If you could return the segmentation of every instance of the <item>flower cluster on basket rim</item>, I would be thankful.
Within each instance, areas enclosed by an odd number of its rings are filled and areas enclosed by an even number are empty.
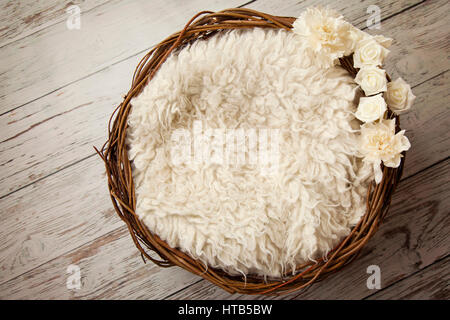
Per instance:
[[[373,165],[376,184],[382,181],[381,162],[384,166],[396,168],[400,165],[402,153],[410,148],[410,143],[403,130],[395,134],[395,119],[385,119],[388,108],[397,115],[410,109],[415,99],[410,86],[401,77],[388,83],[385,70],[381,68],[384,61],[390,51],[388,49],[392,43],[392,39],[379,35],[373,36],[357,28],[345,21],[343,16],[330,8],[312,7],[307,9],[294,21],[292,31],[305,40],[306,49],[310,52],[317,65],[323,68],[330,68],[339,63],[339,58],[353,54],[353,65],[358,71],[354,80],[364,92],[365,97],[361,97],[354,117],[361,121],[359,150],[364,161],[369,162]]]

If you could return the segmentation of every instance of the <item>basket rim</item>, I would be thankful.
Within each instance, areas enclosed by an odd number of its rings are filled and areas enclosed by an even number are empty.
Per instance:
[[[147,259],[162,267],[178,266],[202,277],[230,293],[257,294],[273,294],[286,293],[305,288],[335,272],[354,260],[367,242],[375,233],[387,213],[393,193],[402,175],[406,152],[402,153],[400,166],[396,168],[382,166],[383,178],[379,184],[370,183],[367,193],[366,212],[345,238],[323,258],[305,263],[296,267],[296,271],[286,278],[271,278],[252,275],[240,276],[230,275],[224,271],[209,267],[178,249],[172,248],[157,235],[150,232],[135,212],[136,200],[131,164],[128,158],[127,147],[125,143],[127,120],[131,107],[130,102],[133,97],[139,94],[171,53],[194,41],[208,38],[219,32],[235,29],[250,28],[270,28],[290,30],[295,19],[291,17],[275,16],[249,9],[233,8],[216,12],[203,10],[192,17],[181,31],[174,33],[151,49],[137,65],[132,80],[132,84],[122,103],[114,109],[108,123],[108,139],[99,150],[94,147],[104,163],[108,180],[108,187],[112,203],[117,214],[125,223],[135,245],[140,252],[143,260]],[[353,56],[346,56],[339,59],[341,65],[354,78],[358,70],[353,65]],[[390,119],[396,118],[396,132],[400,131],[399,116],[388,110],[386,117]],[[386,75],[388,82],[391,79]]]

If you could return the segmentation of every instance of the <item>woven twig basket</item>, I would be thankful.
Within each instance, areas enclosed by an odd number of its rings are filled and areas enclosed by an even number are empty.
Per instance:
[[[274,16],[252,10],[236,8],[217,12],[203,11],[194,16],[181,31],[172,35],[157,45],[145,55],[136,68],[131,87],[124,100],[113,113],[108,126],[109,138],[98,153],[104,161],[108,180],[108,186],[113,205],[118,215],[126,224],[133,240],[145,263],[145,258],[162,267],[178,266],[198,275],[231,293],[258,294],[266,294],[285,293],[301,289],[337,271],[355,259],[365,244],[375,233],[387,212],[393,192],[401,176],[404,158],[398,168],[383,167],[383,180],[378,184],[373,183],[369,187],[367,198],[367,211],[348,236],[323,259],[297,266],[297,273],[288,278],[280,279],[263,279],[255,275],[239,276],[232,276],[222,271],[211,268],[192,258],[176,248],[171,248],[155,234],[151,233],[135,214],[136,198],[130,162],[128,158],[125,140],[128,115],[130,111],[130,100],[141,92],[144,87],[153,77],[161,65],[170,54],[195,41],[204,40],[217,33],[232,29],[253,28],[270,28],[290,30],[295,18]],[[358,70],[354,68],[352,56],[340,59],[341,64],[354,78]],[[389,111],[387,117],[396,119],[397,126],[396,131],[400,130],[398,117]]]

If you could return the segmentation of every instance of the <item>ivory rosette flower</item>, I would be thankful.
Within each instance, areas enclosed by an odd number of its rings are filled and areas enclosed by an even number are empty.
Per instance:
[[[386,49],[390,47],[393,41],[393,39],[388,37],[384,37],[383,35],[376,35],[372,37],[381,45]]]
[[[382,92],[387,91],[387,85],[386,74],[385,70],[381,69],[377,67],[366,67],[361,69],[360,69],[355,78],[355,82],[360,85],[361,88],[365,93],[368,96]]]
[[[400,114],[410,109],[416,97],[412,92],[410,85],[405,82],[402,78],[399,78],[394,81],[387,83],[387,90],[385,96],[386,100],[391,110],[395,112],[396,114]]]
[[[383,162],[385,166],[395,168],[399,166],[401,161],[401,152],[406,151],[410,148],[410,143],[408,139],[404,134],[405,131],[403,130],[395,134],[395,119],[390,120],[381,120],[380,122],[372,123],[367,123],[361,126],[360,145],[360,151],[363,157],[363,161],[372,162],[375,175],[375,180],[378,184],[382,179],[381,162]]]
[[[386,56],[388,55],[389,51],[375,39],[371,37],[367,37],[357,42],[353,58],[354,60],[354,66],[357,68],[361,68],[375,66],[381,66]],[[384,42],[386,41],[380,38],[380,41]]]
[[[357,110],[355,114],[356,118],[362,121],[367,123],[375,121],[382,118],[387,109],[386,103],[384,99],[381,94],[369,97],[364,97],[360,98],[359,104]]]
[[[375,35],[373,36],[353,26],[352,29],[352,34],[354,46],[355,46],[351,52],[354,52],[358,43],[363,40],[366,39],[374,39],[374,40],[385,48],[388,49],[391,45],[393,41],[393,39],[382,35]]]
[[[329,8],[322,8],[307,8],[293,24],[293,32],[306,39],[306,45],[319,66],[327,68],[336,64],[337,59],[349,54],[353,51],[355,44],[354,27],[344,20],[343,16],[339,14],[335,11]]]

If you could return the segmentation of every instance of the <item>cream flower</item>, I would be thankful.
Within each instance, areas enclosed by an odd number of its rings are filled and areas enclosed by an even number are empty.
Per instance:
[[[381,66],[383,62],[389,51],[375,39],[371,37],[366,37],[357,43],[353,58],[354,60],[354,67],[359,68],[369,67],[374,66]],[[382,40],[380,37],[380,41]]]
[[[349,55],[354,52],[358,43],[363,39],[368,36],[370,37],[370,35],[357,28],[352,25],[351,25],[349,33],[349,39],[351,39],[347,42],[348,44],[348,50],[345,54],[345,55]]]
[[[381,94],[377,94],[379,95],[368,97],[364,97],[360,98],[359,104],[357,110],[355,114],[356,118],[362,121],[367,123],[375,121],[383,117],[384,114],[387,109],[386,103]]]
[[[386,100],[391,110],[398,114],[402,113],[409,110],[414,101],[416,97],[412,92],[411,87],[401,78],[399,78],[394,81],[387,83],[387,90],[385,94]]]
[[[351,52],[352,52],[356,51],[354,50],[357,44],[361,41],[365,39],[373,39],[385,48],[388,49],[391,45],[393,41],[393,39],[388,37],[384,37],[383,35],[375,35],[373,36],[355,27],[352,27],[352,33],[353,41],[355,46]]]
[[[368,67],[360,69],[355,78],[355,82],[360,85],[363,90],[367,96],[379,93],[387,90],[387,85],[386,74],[385,70],[381,69],[377,67]]]
[[[401,152],[406,151],[410,148],[410,143],[408,139],[404,134],[405,131],[403,130],[395,134],[395,119],[390,120],[381,120],[380,122],[372,123],[367,123],[361,126],[360,147],[360,151],[364,158],[363,161],[371,162],[373,165],[376,183],[380,182],[382,178],[382,172],[380,166],[382,160],[386,167],[399,167],[402,155]]]
[[[388,37],[384,37],[383,35],[376,35],[372,37],[381,45],[386,49],[390,47],[393,41],[393,39]]]
[[[336,64],[338,58],[342,57],[351,53],[354,46],[353,26],[345,21],[342,16],[332,9],[326,8],[307,8],[293,24],[293,31],[300,36],[305,38],[307,49],[311,50],[311,54],[315,59],[318,65],[322,67],[330,67]]]

